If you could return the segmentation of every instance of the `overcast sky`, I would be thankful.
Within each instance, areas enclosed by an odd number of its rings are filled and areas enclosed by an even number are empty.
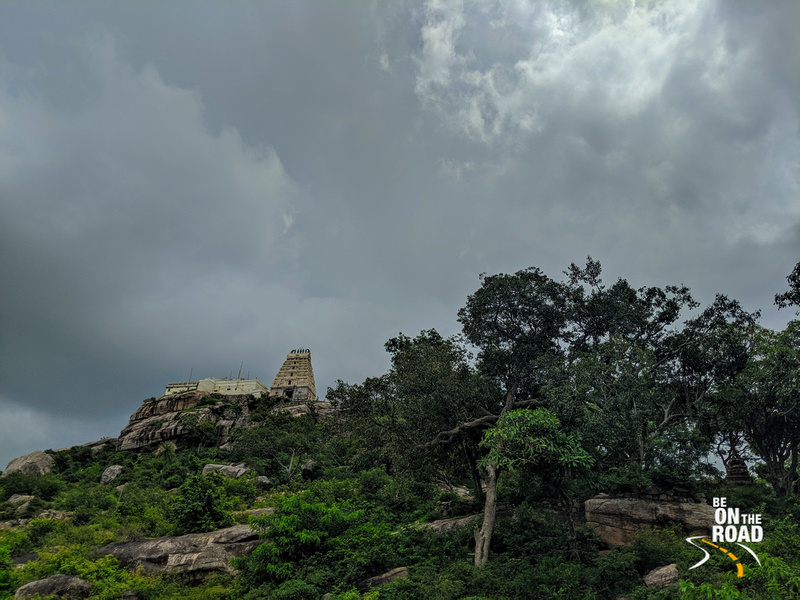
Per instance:
[[[340,378],[354,383],[387,370],[386,339],[430,328],[457,334],[456,312],[479,286],[478,275],[537,266],[556,279],[571,262],[599,259],[607,282],[623,276],[635,286],[685,283],[704,304],[721,291],[764,313],[763,324],[781,328],[792,315],[771,305],[800,254],[800,3],[771,1],[559,2],[429,2],[0,2],[0,468],[17,455],[116,435],[144,398],[161,395],[168,381],[238,373],[270,383],[291,348],[310,347],[319,395]]]

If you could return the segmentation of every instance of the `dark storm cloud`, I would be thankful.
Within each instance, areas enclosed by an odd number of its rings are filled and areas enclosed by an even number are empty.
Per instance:
[[[798,173],[798,10],[792,3],[671,2],[649,4],[560,2],[256,3],[32,3],[5,5],[0,23],[0,264],[2,313],[0,411],[0,464],[25,451],[115,434],[143,397],[159,394],[165,381],[194,376],[226,376],[240,366],[268,383],[291,347],[311,347],[320,392],[337,378],[357,381],[386,369],[382,343],[393,334],[433,327],[456,333],[455,313],[478,284],[477,274],[541,266],[552,276],[589,253],[603,262],[609,280],[624,275],[635,285],[686,282],[705,302],[721,291],[767,311],[767,324],[784,323],[769,305],[800,254],[800,211]]]

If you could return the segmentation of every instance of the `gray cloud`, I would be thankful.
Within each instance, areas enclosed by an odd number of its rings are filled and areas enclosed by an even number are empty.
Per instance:
[[[602,261],[610,281],[621,275],[637,285],[686,282],[706,302],[719,290],[765,310],[765,323],[778,327],[792,316],[770,308],[800,252],[798,74],[797,7],[790,3],[664,2],[659,3],[433,2],[180,4],[95,3],[7,5],[0,23],[0,263],[2,318],[0,341],[0,464],[19,453],[115,434],[142,398],[159,394],[165,381],[188,376],[226,376],[240,366],[268,383],[291,347],[311,347],[320,391],[337,378],[357,381],[387,368],[382,343],[393,334],[433,327],[454,334],[456,311],[479,284],[477,274],[540,266],[552,276],[589,254]]]

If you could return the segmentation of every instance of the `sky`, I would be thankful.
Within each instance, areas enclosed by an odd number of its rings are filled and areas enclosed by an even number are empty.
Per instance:
[[[238,374],[270,383],[291,348],[310,348],[319,396],[338,379],[355,383],[388,370],[387,339],[435,327],[446,336],[460,332],[455,313],[480,285],[479,274],[510,273],[534,265],[558,280],[571,262],[599,259],[608,284],[621,276],[635,286],[686,284],[704,305],[722,292],[763,313],[762,324],[781,329],[794,314],[772,306],[800,252],[800,2],[707,0],[561,2],[472,1],[246,2],[50,2],[1,0],[0,5],[0,468],[20,454],[116,436],[144,399],[162,394],[168,381]]]

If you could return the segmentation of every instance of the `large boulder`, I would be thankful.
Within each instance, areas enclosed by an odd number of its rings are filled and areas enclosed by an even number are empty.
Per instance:
[[[663,588],[677,582],[679,578],[677,564],[673,563],[666,566],[654,569],[646,574],[644,578],[645,584],[649,587],[656,587]]]
[[[100,482],[102,484],[109,484],[118,477],[121,473],[124,468],[120,465],[113,465],[105,469],[101,477]]]
[[[436,521],[421,524],[417,526],[420,529],[425,529],[430,530],[438,534],[445,534],[454,531],[458,531],[478,521],[482,516],[482,514],[469,515],[471,516],[453,518],[436,520]]]
[[[206,464],[202,470],[202,474],[205,475],[212,472],[217,472],[229,478],[238,478],[250,471],[250,468],[242,464],[236,465]]]
[[[249,525],[238,525],[233,527],[210,532],[110,544],[101,548],[96,552],[101,556],[110,554],[116,557],[123,565],[140,565],[150,571],[185,572],[232,571],[228,561],[232,558],[248,555],[261,543],[256,532],[251,529]]]
[[[21,504],[26,503],[34,499],[34,495],[18,494],[14,494],[7,500],[10,504],[17,505]]]
[[[14,600],[28,600],[36,596],[46,597],[49,596],[55,596],[60,599],[75,600],[80,600],[89,596],[92,587],[92,583],[77,577],[60,574],[56,574],[44,579],[31,582],[19,588],[14,596]]]
[[[34,452],[11,460],[2,475],[3,478],[15,473],[42,475],[50,473],[55,464],[53,457],[41,451]]]
[[[669,526],[675,524],[680,524],[688,534],[702,535],[710,533],[710,528],[714,523],[714,509],[709,505],[695,502],[672,500],[659,500],[632,498],[616,498],[601,494],[585,502],[585,516],[587,524],[593,526],[603,542],[610,546],[627,546],[633,543],[637,532],[642,530]]]

